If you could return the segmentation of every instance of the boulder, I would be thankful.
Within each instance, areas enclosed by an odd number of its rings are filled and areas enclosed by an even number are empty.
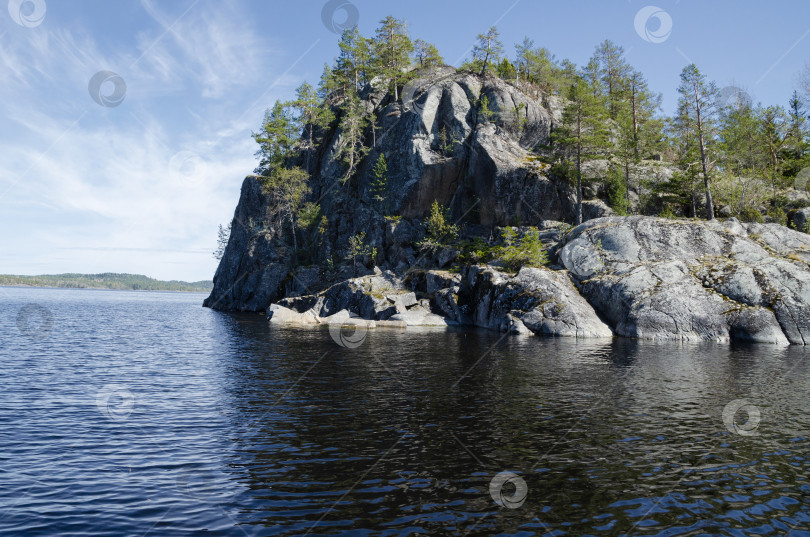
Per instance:
[[[742,224],[733,218],[723,222],[705,222],[644,217],[612,217],[590,221],[572,230],[559,254],[560,261],[570,272],[582,294],[611,325],[618,335],[650,339],[708,340],[726,341],[735,340],[782,344],[810,342],[810,273],[807,263],[810,259],[810,237],[775,224]]]
[[[341,311],[346,310],[365,319],[376,320],[385,320],[418,304],[415,293],[406,289],[401,281],[393,272],[386,271],[357,278],[352,278],[334,285],[319,293],[297,297],[286,297],[277,304],[299,313],[311,312],[312,317],[326,318]]]
[[[808,223],[810,220],[810,207],[805,207],[796,210],[789,213],[789,219],[793,226],[796,230],[805,232],[810,231],[808,228]]]
[[[472,307],[474,324],[496,330],[545,336],[588,338],[599,338],[612,337],[613,333],[609,326],[602,321],[594,310],[577,291],[565,271],[554,271],[544,268],[523,268],[513,278],[489,267],[472,267],[467,270],[465,280],[470,288],[468,300]]]
[[[594,219],[606,217],[615,215],[613,211],[604,201],[597,199],[592,200],[587,200],[582,202],[583,222]]]

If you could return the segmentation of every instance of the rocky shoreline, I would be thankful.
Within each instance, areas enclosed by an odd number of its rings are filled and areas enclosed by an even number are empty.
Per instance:
[[[593,219],[570,231],[549,248],[555,256],[550,267],[524,268],[512,275],[497,267],[473,265],[454,271],[435,269],[410,269],[401,274],[375,267],[369,274],[341,281],[321,291],[286,297],[267,307],[269,322],[274,325],[311,325],[366,321],[366,326],[473,326],[518,334],[559,337],[598,338],[618,336],[655,340],[708,341],[742,341],[777,344],[806,344],[810,339],[810,269],[810,236],[775,224],[742,224],[733,218],[725,221],[670,220],[652,217],[634,216]]]
[[[595,191],[584,193],[583,224],[573,229],[563,222],[575,221],[576,195],[570,183],[553,171],[549,136],[560,120],[562,104],[556,95],[530,96],[500,79],[440,68],[412,82],[400,103],[383,88],[370,84],[359,94],[362,106],[377,122],[367,135],[368,154],[350,179],[338,156],[346,141],[338,121],[319,134],[323,141],[307,165],[310,202],[316,211],[309,224],[292,225],[278,214],[260,176],[249,176],[244,181],[231,232],[206,306],[220,310],[266,312],[271,324],[319,325],[362,319],[369,326],[473,326],[521,334],[583,338],[624,337],[661,340],[749,341],[781,345],[810,343],[810,236],[775,223],[742,223],[734,218],[708,221],[640,216],[616,217]],[[518,270],[494,259],[474,255],[479,246],[484,252],[503,247],[503,237],[522,237],[528,232],[547,253],[548,261],[525,264]],[[673,171],[662,162],[644,161],[632,167],[627,197],[631,211],[652,183],[668,180]],[[444,207],[459,236],[426,248],[427,222],[435,205]],[[383,157],[388,162],[384,196],[375,196],[372,165]],[[480,102],[487,101],[491,119],[479,118]],[[599,177],[598,160],[587,173]]]

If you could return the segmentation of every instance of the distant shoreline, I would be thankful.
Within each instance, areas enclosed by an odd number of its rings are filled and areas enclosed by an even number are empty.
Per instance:
[[[150,293],[154,292],[169,293],[208,294],[211,290],[183,290],[161,289],[141,289],[123,288],[101,287],[56,286],[37,285],[21,284],[10,284],[0,283],[0,288],[17,288],[40,289],[53,289],[76,290],[89,290],[112,291],[137,292],[146,292]]]
[[[208,281],[187,282],[178,280],[162,281],[142,275],[123,273],[80,274],[75,273],[40,275],[33,276],[0,274],[0,287],[15,287],[69,289],[84,289],[107,290],[136,291],[185,292],[210,293],[214,282]]]

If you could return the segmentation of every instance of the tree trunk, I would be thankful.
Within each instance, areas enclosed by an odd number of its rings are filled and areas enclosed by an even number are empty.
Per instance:
[[[638,126],[636,106],[636,89],[634,83],[631,92],[632,115],[633,135],[634,157],[637,163],[639,161],[638,132]]]
[[[576,214],[575,221],[576,225],[581,225],[583,217],[582,210],[582,185],[581,162],[581,144],[578,144],[577,149],[577,197]]]
[[[313,132],[314,126],[310,122],[309,129],[309,138],[307,152],[306,165],[306,170],[308,174],[311,174],[310,166],[311,162],[311,155],[314,148],[313,137]]]
[[[706,159],[703,137],[702,132],[699,137],[701,154],[701,160],[704,182],[706,202],[706,210],[707,220],[714,220],[714,211],[713,204]]]
[[[707,220],[714,220],[714,212],[708,172],[707,160],[702,120],[701,115],[701,110],[699,98],[697,94],[697,88],[695,88],[695,107],[701,160],[704,182],[706,201],[706,214]]]
[[[293,246],[294,260],[296,267],[298,264],[298,259],[296,229],[295,220],[292,218],[290,218],[291,228],[292,228]]]
[[[625,213],[630,215],[630,204],[629,189],[630,181],[629,162],[629,158],[625,160],[625,196],[626,206]]]

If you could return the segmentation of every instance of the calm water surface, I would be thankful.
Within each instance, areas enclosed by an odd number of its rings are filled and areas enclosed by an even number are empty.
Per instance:
[[[340,347],[326,330],[270,330],[262,316],[219,313],[200,307],[203,295],[184,294],[0,288],[0,534],[81,536],[264,535],[810,535],[810,484],[808,477],[810,412],[808,351],[795,347],[658,344],[625,341],[589,342],[515,337],[480,331],[375,331],[356,348]],[[517,475],[500,487],[494,477],[503,471]]]

